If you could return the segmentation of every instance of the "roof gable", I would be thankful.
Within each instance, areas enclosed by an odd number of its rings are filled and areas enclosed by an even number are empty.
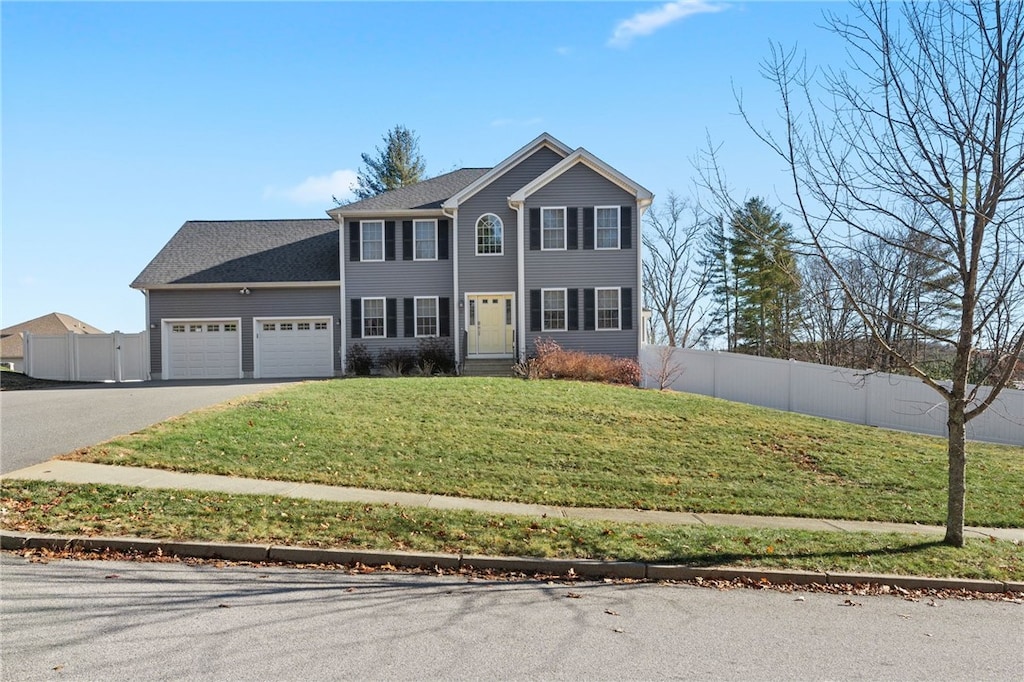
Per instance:
[[[512,194],[509,198],[510,203],[521,203],[528,197],[560,176],[569,169],[579,164],[584,165],[631,194],[636,197],[638,201],[649,204],[653,199],[653,193],[624,175],[581,147],[567,156],[560,162]]]
[[[467,200],[504,173],[541,148],[545,146],[564,158],[570,154],[571,149],[549,134],[545,132],[524,146],[445,201],[443,207],[447,209],[455,209],[461,203]]]

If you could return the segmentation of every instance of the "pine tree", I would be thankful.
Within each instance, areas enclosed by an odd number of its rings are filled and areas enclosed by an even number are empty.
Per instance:
[[[357,184],[352,189],[358,199],[365,199],[387,191],[416,183],[423,179],[425,168],[425,161],[419,151],[419,138],[414,132],[401,125],[397,125],[382,138],[385,144],[384,148],[376,147],[376,157],[364,152],[361,156],[364,166],[358,171]]]

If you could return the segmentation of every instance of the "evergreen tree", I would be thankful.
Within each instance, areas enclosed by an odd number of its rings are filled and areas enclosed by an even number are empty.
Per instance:
[[[377,147],[375,157],[365,152],[361,156],[364,165],[358,172],[357,183],[352,189],[359,200],[375,196],[389,190],[413,184],[423,179],[425,168],[425,161],[419,151],[419,138],[414,132],[401,125],[397,125],[383,137],[384,148]]]

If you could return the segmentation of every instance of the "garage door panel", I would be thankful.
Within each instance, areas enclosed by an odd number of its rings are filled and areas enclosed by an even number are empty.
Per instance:
[[[327,321],[307,318],[297,318],[261,322],[256,325],[257,333],[256,351],[260,377],[320,377],[333,376],[333,341],[331,327]]]
[[[229,321],[198,321],[191,321],[168,323],[168,377],[189,379],[202,378],[239,378],[241,364],[240,337],[237,323]]]

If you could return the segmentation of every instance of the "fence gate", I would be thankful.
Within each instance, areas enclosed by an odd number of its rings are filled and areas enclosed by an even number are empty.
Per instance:
[[[132,334],[117,332],[106,334],[78,334],[70,332],[62,335],[40,335],[24,333],[24,370],[26,375],[34,378],[67,381],[117,382],[148,380],[146,357],[147,334],[143,332]]]

